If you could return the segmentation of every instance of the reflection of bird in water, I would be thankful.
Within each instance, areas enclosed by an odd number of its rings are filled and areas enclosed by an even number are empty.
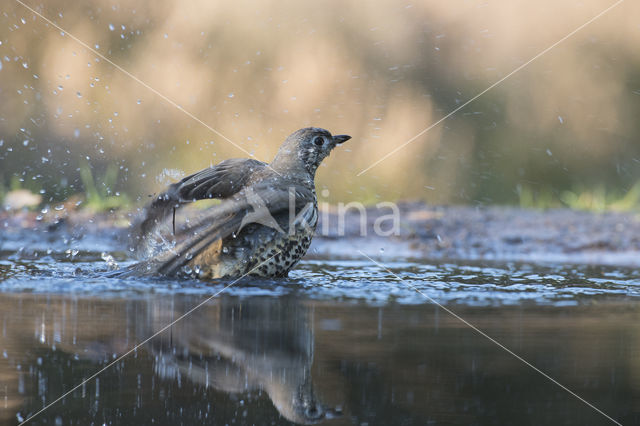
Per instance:
[[[318,128],[304,128],[295,132],[286,139],[270,164],[251,159],[230,159],[187,177],[172,185],[149,204],[141,221],[134,228],[134,243],[141,253],[152,244],[155,227],[174,214],[174,233],[175,229],[175,209],[193,201],[213,198],[223,200],[220,204],[210,208],[202,219],[179,234],[177,246],[163,250],[148,260],[134,266],[129,272],[148,274],[173,274],[186,270],[204,278],[239,276],[249,273],[261,276],[286,276],[307,251],[317,223],[318,213],[314,179],[317,168],[334,147],[350,139],[347,135],[332,136],[328,131]]]
[[[155,370],[161,377],[173,379],[180,376],[198,384],[210,386],[227,393],[240,393],[261,390],[267,393],[282,416],[293,422],[305,424],[315,423],[337,413],[322,406],[316,399],[311,378],[311,368],[313,360],[313,334],[308,309],[293,299],[256,298],[228,303],[233,299],[221,299],[221,306],[198,310],[190,316],[188,322],[179,322],[172,331],[171,344],[167,345],[167,336],[150,342],[150,349],[156,356]],[[164,323],[168,318],[155,318],[156,322]]]

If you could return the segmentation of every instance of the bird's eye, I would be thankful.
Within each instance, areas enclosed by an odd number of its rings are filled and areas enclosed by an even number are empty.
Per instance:
[[[315,137],[313,141],[316,146],[322,146],[324,143],[324,139],[322,137],[318,136],[316,137]]]

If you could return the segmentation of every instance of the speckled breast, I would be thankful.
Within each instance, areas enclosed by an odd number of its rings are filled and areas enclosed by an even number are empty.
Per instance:
[[[310,203],[298,214],[293,222],[283,230],[276,229],[257,224],[252,224],[243,229],[237,236],[227,238],[213,245],[191,261],[189,266],[201,278],[240,277],[244,275],[249,275],[267,277],[275,277],[286,276],[291,269],[295,266],[306,253],[311,243],[318,220],[318,214],[317,205]]]

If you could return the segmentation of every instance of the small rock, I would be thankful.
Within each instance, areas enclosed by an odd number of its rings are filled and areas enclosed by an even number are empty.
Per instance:
[[[40,204],[42,200],[42,198],[39,194],[35,194],[25,189],[19,189],[8,192],[4,197],[3,206],[5,210],[19,210],[25,208],[34,207]]]

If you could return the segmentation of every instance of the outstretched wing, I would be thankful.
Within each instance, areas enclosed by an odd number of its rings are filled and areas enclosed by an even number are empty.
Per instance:
[[[185,204],[199,200],[212,198],[221,199],[229,198],[240,191],[254,172],[265,167],[266,163],[251,159],[228,159],[218,164],[186,177],[180,181],[170,185],[167,190],[156,197],[144,210],[139,220],[134,224],[132,235],[134,246],[138,247],[143,241],[145,236],[158,224],[162,222],[179,207]]]
[[[144,263],[143,269],[152,274],[172,275],[177,272],[209,246],[239,230],[247,214],[254,213],[255,208],[251,198],[257,196],[262,200],[262,204],[271,216],[278,217],[287,212],[290,207],[290,196],[289,188],[278,189],[266,184],[259,184],[242,190],[231,199],[224,201],[219,205],[211,208],[206,216],[201,219],[199,226],[193,227],[188,238],[177,246]],[[295,187],[295,210],[302,208],[313,198],[312,190],[302,187]],[[254,193],[251,197],[247,196],[248,191]]]

